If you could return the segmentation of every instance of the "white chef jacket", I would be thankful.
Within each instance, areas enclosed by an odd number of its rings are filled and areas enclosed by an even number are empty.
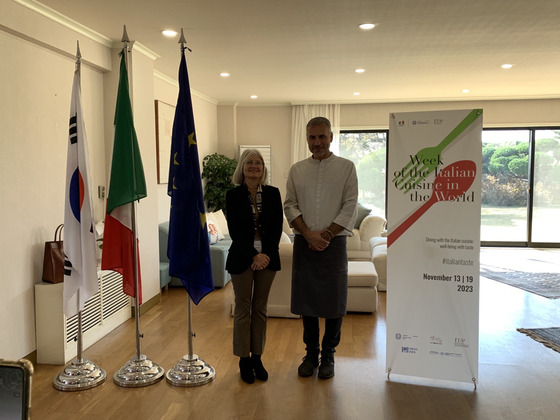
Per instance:
[[[337,235],[352,236],[352,231],[357,215],[358,184],[355,166],[350,160],[332,154],[328,158],[320,160],[310,157],[291,166],[286,187],[286,198],[284,204],[285,215],[290,223],[301,214],[307,227],[313,231],[319,231],[329,227],[333,222],[345,228]]]

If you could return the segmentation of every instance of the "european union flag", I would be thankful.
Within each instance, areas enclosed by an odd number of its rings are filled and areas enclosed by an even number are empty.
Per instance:
[[[214,289],[210,258],[208,236],[196,137],[190,89],[185,54],[183,48],[179,71],[179,94],[177,102],[173,126],[168,187],[168,194],[171,198],[171,206],[168,242],[169,272],[170,276],[179,278],[194,303],[198,304],[202,298]]]

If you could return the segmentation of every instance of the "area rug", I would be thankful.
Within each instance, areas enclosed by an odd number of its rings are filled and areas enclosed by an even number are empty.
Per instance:
[[[480,275],[487,278],[542,296],[551,299],[560,299],[560,273],[554,272],[531,272],[517,271],[487,266],[481,264],[481,268]]]
[[[560,327],[553,327],[551,328],[543,328],[527,329],[519,328],[516,330],[524,334],[525,334],[536,341],[543,344],[548,347],[560,353]]]

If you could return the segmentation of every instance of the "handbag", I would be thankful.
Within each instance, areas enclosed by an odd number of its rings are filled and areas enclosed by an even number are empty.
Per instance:
[[[62,232],[64,224],[61,224],[55,229],[54,240],[52,241],[45,242],[42,281],[53,283],[61,283],[64,279],[64,263],[65,257],[63,249]]]

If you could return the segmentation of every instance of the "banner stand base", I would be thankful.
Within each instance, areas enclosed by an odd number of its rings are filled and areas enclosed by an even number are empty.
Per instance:
[[[444,379],[439,379],[440,381],[449,382],[457,382],[466,384],[470,382],[466,381],[455,381]],[[474,387],[474,391],[478,390],[477,389],[477,378],[473,377],[471,379]],[[390,375],[393,369],[389,368],[387,370],[387,380],[389,381],[391,380]],[[423,376],[413,376],[416,378],[422,379],[433,380],[433,378],[431,378]],[[409,376],[405,374],[401,375],[407,376]],[[396,374],[399,375],[401,374]]]
[[[113,379],[116,384],[123,387],[141,387],[151,385],[163,379],[164,370],[144,355],[140,355],[140,357],[132,357],[119,371],[115,373]]]
[[[171,369],[166,373],[166,379],[168,383],[174,386],[196,386],[203,385],[215,379],[215,371],[213,367],[207,364],[195,354],[191,355],[186,355]]]

